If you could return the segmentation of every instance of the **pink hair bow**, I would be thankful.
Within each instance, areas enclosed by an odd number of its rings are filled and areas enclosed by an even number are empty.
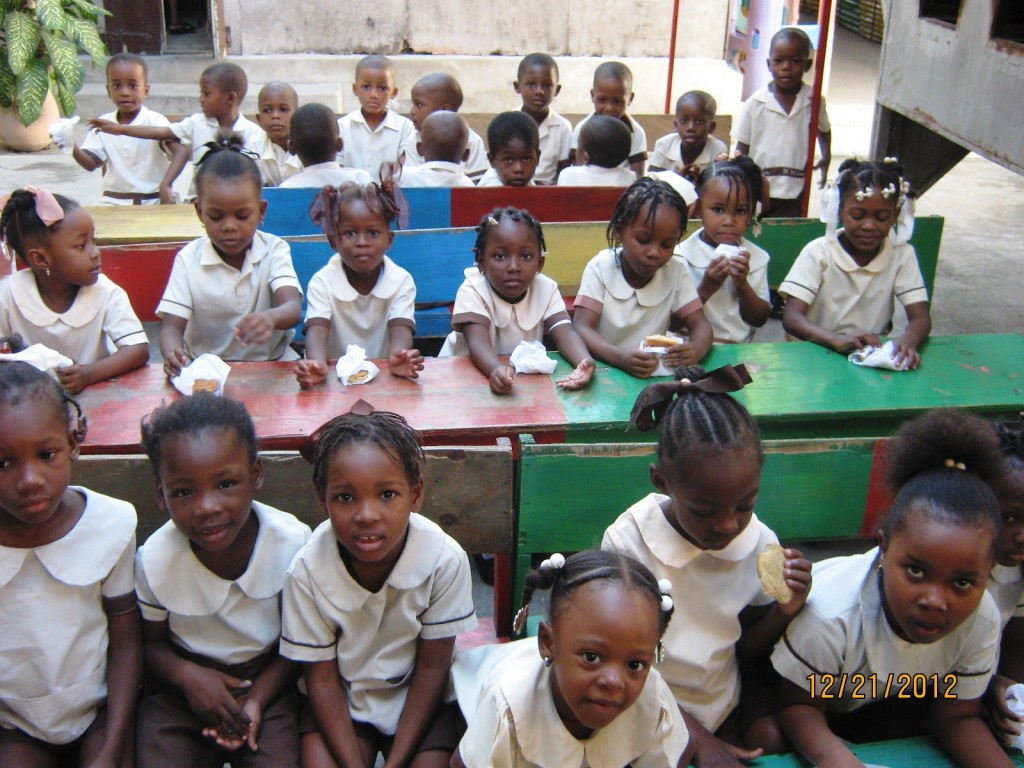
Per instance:
[[[54,196],[50,191],[43,188],[38,188],[28,184],[25,189],[35,195],[35,210],[41,221],[48,227],[57,222],[63,220],[65,214],[62,208]]]

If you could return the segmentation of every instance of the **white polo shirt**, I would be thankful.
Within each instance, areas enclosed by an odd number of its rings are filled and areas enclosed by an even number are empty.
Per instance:
[[[136,590],[143,619],[153,622],[168,622],[170,642],[189,652],[229,665],[244,663],[270,650],[276,650],[281,634],[280,597],[287,569],[293,557],[309,538],[311,529],[292,515],[254,501],[252,511],[259,521],[259,528],[247,569],[237,580],[226,580],[216,575],[200,562],[193,551],[189,539],[169,520],[138,549],[135,561]]]
[[[631,131],[630,159],[642,155],[645,160],[647,156],[647,140],[644,128],[627,113],[621,119]],[[579,134],[584,124],[597,113],[591,112],[574,127],[570,145],[572,150],[578,150]],[[631,160],[627,159],[622,165],[628,169]]]
[[[812,565],[813,584],[805,605],[786,630],[771,656],[778,673],[800,688],[809,691],[811,675],[831,674],[837,676],[877,676],[874,690],[869,682],[857,690],[858,699],[853,697],[855,686],[849,683],[840,699],[838,684],[830,691],[838,698],[831,699],[829,709],[847,713],[883,697],[891,675],[890,699],[898,693],[898,675],[907,675],[912,680],[937,675],[941,694],[949,685],[942,680],[946,674],[956,675],[951,691],[958,699],[973,700],[983,695],[996,668],[1001,631],[1000,616],[991,595],[985,593],[977,609],[958,628],[940,640],[928,644],[912,643],[897,637],[883,611],[876,548],[864,554],[828,559]],[[815,684],[821,692],[820,676]]]
[[[731,278],[727,277],[722,285],[703,305],[705,315],[711,324],[716,341],[748,342],[753,340],[756,329],[745,322],[741,316],[738,292]],[[699,286],[714,256],[714,248],[699,238],[704,231],[702,227],[677,247],[675,253],[686,261],[689,273],[695,287]],[[750,253],[747,281],[761,299],[770,301],[768,278],[769,253],[743,237],[738,245]]]
[[[751,159],[761,168],[764,175],[769,181],[771,198],[796,199],[802,194],[805,168],[807,163],[812,89],[804,83],[797,94],[792,110],[787,114],[769,88],[770,82],[757,90],[742,106],[738,120],[731,135],[734,142],[748,145]],[[831,131],[824,97],[821,98],[817,132],[826,133]]]
[[[261,156],[262,171],[265,186],[279,187],[286,180],[294,176],[302,170],[302,165],[297,156],[288,152],[275,143],[267,136]]]
[[[483,139],[474,131],[470,128],[468,132],[467,148],[470,152],[467,160],[461,164],[463,171],[470,177],[476,177],[486,172],[490,168],[490,164]],[[406,169],[422,165],[426,162],[424,157],[419,153],[417,145],[420,141],[420,133],[414,129],[412,135],[405,149],[405,159],[403,164]]]
[[[469,350],[461,329],[466,323],[479,323],[488,328],[492,345],[498,355],[509,355],[521,341],[541,341],[555,322],[568,319],[565,303],[554,280],[541,273],[537,274],[523,298],[515,304],[510,304],[493,291],[485,276],[477,267],[466,268],[464,282],[458,290],[454,305],[452,321],[453,329],[438,356],[443,357],[469,355]]]
[[[207,143],[216,141],[221,131],[219,123],[215,118],[208,118],[201,111],[191,115],[178,123],[172,123],[169,127],[182,144],[191,148],[193,165],[197,164],[208,151]],[[267,157],[272,151],[268,146],[269,140],[266,134],[259,125],[250,121],[240,113],[231,128],[231,132],[240,136],[245,149],[253,153],[260,159],[257,161],[264,184],[268,183]],[[189,194],[194,195],[196,191],[194,178]]]
[[[647,335],[666,333],[673,315],[686,316],[702,307],[685,263],[681,258],[674,256],[660,269],[646,286],[636,289],[629,285],[622,273],[620,262],[619,249],[605,249],[595,256],[585,268],[575,303],[600,314],[595,330],[606,342],[621,348],[637,348]]]
[[[353,720],[370,724],[386,735],[395,734],[403,710],[415,664],[418,641],[453,637],[476,627],[469,562],[464,550],[436,524],[414,512],[410,517],[407,538],[403,551],[382,588],[370,593],[352,577],[339,555],[339,543],[328,520],[321,524],[290,565],[283,594],[283,626],[280,650],[282,656],[305,663],[336,660]]]
[[[431,161],[410,167],[403,167],[399,183],[402,188],[470,188],[474,186],[473,181],[466,175],[461,164],[445,161]]]
[[[651,669],[636,701],[609,724],[583,740],[577,739],[565,727],[555,706],[550,680],[550,669],[545,667],[539,653],[536,638],[475,649],[468,656],[486,652],[491,656],[476,684],[483,684],[478,707],[466,715],[470,724],[457,750],[467,768],[539,768],[543,766],[587,766],[591,768],[669,768],[677,765],[689,742],[689,735],[671,692],[656,669]],[[460,653],[453,666],[453,675],[459,680],[461,662],[465,660]]]
[[[636,175],[627,167],[619,166],[612,168],[606,168],[594,165],[586,165],[582,166],[571,166],[562,170],[558,178],[557,186],[564,187],[568,186],[585,187],[628,187],[637,180]]]
[[[677,131],[658,138],[649,160],[649,166],[681,173],[686,166],[682,159],[682,140]],[[728,153],[728,146],[714,136],[709,134],[704,147],[693,162],[702,168],[714,162],[716,157],[723,153]]]
[[[556,183],[559,162],[568,162],[572,142],[573,130],[570,121],[561,115],[549,109],[547,117],[538,126],[540,155],[534,178],[539,183],[551,185]]]
[[[1000,613],[1001,623],[1003,627],[1013,618],[1024,616],[1024,576],[1021,566],[1004,566],[997,563],[992,569],[986,589],[992,596]]]
[[[349,283],[340,254],[334,254],[326,265],[311,278],[308,288],[306,323],[307,332],[311,321],[315,319],[327,321],[330,325],[328,337],[328,359],[335,359],[343,355],[349,343],[363,347],[368,358],[385,358],[389,357],[390,326],[400,324],[415,329],[415,303],[416,287],[410,274],[385,255],[382,270],[370,294],[362,295]]]
[[[905,244],[894,247],[889,239],[885,240],[878,254],[867,265],[859,266],[839,242],[822,237],[811,242],[803,248],[778,290],[781,294],[799,299],[809,304],[808,320],[827,330],[842,333],[857,329],[864,329],[874,333],[885,334],[891,330],[894,300],[904,306],[927,301],[928,296],[913,246]]]
[[[274,292],[282,287],[294,287],[301,292],[287,242],[271,234],[257,231],[250,249],[246,252],[241,271],[223,262],[207,236],[190,242],[176,255],[167,286],[157,309],[157,316],[169,314],[188,320],[183,338],[192,356],[210,352],[228,361],[294,360],[298,357],[288,345],[294,335],[294,330],[275,330],[269,343],[244,346],[234,337],[234,330],[240,320],[251,313],[265,311],[275,307]]]
[[[385,161],[397,162],[405,151],[414,131],[413,122],[389,108],[383,121],[371,132],[360,107],[338,119],[339,131],[344,146],[338,160],[344,166],[350,168],[359,168],[367,171],[374,181],[380,180],[380,167]]]
[[[486,173],[480,177],[476,184],[477,188],[494,187],[500,187],[504,185],[496,170],[493,167],[488,169]],[[530,187],[537,186],[536,175],[527,182],[526,186]]]
[[[345,183],[352,182],[364,187],[373,182],[370,175],[362,169],[344,168],[336,161],[321,163],[307,166],[299,172],[281,182],[280,188],[321,188],[325,186],[340,186]]]
[[[109,191],[125,194],[158,194],[161,181],[169,166],[169,160],[158,141],[110,134],[90,130],[80,146],[81,150],[90,154],[102,163],[102,178],[101,187],[104,194]],[[130,125],[134,127],[169,127],[170,123],[165,116],[142,106]],[[116,205],[133,205],[133,200],[117,199],[104,196],[102,203]],[[118,112],[114,111],[101,115],[100,119],[116,122]],[[160,204],[159,197],[144,201],[144,203]]]
[[[85,510],[75,526],[59,540],[34,548],[0,547],[0,592],[3,596],[3,630],[0,634],[0,727],[19,729],[34,737],[53,744],[68,744],[83,734],[107,699],[108,618],[101,601],[131,594],[134,588],[133,567],[137,518],[131,504],[73,485],[71,489],[85,497]]]
[[[72,306],[64,313],[58,314],[47,307],[40,294],[32,271],[25,268],[0,281],[0,337],[19,333],[28,344],[40,343],[63,354],[79,364],[90,364],[105,358],[122,347],[148,343],[144,329],[133,309],[126,292],[102,273],[93,285],[80,287]]]
[[[773,601],[764,592],[757,574],[756,561],[759,553],[778,540],[773,532],[753,516],[745,529],[723,550],[702,550],[681,536],[665,518],[661,505],[669,497],[653,492],[629,508],[605,532],[601,547],[626,554],[645,564],[657,578],[671,581],[675,612],[664,637],[665,657],[658,667],[678,703],[713,733],[740,702],[740,681],[734,646],[742,634],[738,614],[750,605],[769,605]]]

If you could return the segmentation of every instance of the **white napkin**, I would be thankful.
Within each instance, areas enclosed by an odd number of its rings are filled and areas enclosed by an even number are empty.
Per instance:
[[[214,395],[223,395],[224,386],[230,370],[230,366],[215,354],[205,353],[194,359],[190,365],[182,369],[179,375],[171,379],[171,383],[178,391],[187,396],[196,394],[194,387],[197,382],[217,381],[216,391],[211,390]]]
[[[55,350],[49,348],[42,344],[34,344],[16,353],[0,353],[0,361],[20,361],[28,363],[39,370],[53,374],[57,368],[63,368],[73,365],[74,361]]]
[[[1018,683],[1012,685],[1007,688],[1006,693],[1008,707],[1018,716],[1024,716],[1024,685]],[[1024,733],[1009,737],[1009,746],[1024,751]]]
[[[365,350],[357,345],[351,344],[346,347],[346,354],[337,360],[336,372],[343,385],[354,385],[367,383],[375,378],[379,372],[379,368],[371,361],[367,360]]]
[[[848,358],[851,363],[861,366],[899,371],[907,370],[907,363],[897,364],[894,359],[895,353],[894,342],[891,340],[886,342],[880,347],[870,346],[850,354]]]
[[[646,345],[645,341],[641,341],[640,350],[654,354],[659,358],[658,366],[651,376],[673,376],[676,370],[666,367],[662,361],[663,356],[667,353],[667,348],[663,347],[653,347]],[[667,330],[663,335],[678,339],[678,343],[683,343],[689,339]]]
[[[49,126],[49,134],[52,142],[56,145],[66,154],[72,154],[74,145],[74,127],[80,120],[78,115],[68,118],[62,118]]]
[[[736,258],[740,255],[740,250],[738,246],[729,244],[719,244],[715,249],[713,253],[716,256],[722,255],[731,260]]]
[[[551,374],[557,366],[557,361],[547,356],[546,349],[541,341],[524,341],[519,343],[510,356],[510,362],[517,373],[530,374],[534,373],[543,374]]]

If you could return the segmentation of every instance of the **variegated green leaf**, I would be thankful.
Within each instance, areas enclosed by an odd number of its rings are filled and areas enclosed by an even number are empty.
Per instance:
[[[66,32],[66,15],[62,6],[61,0],[36,0],[36,14],[42,26],[47,29],[62,32]]]
[[[22,72],[17,75],[17,109],[20,120],[26,127],[39,118],[49,87],[49,76],[47,62],[43,59],[35,58]]]
[[[58,80],[57,85],[57,99],[60,106],[61,110],[64,115],[73,115],[77,110],[76,96],[77,90],[68,89],[62,82]]]
[[[40,43],[41,35],[40,24],[31,13],[24,11],[12,11],[4,18],[4,31],[8,52],[8,58],[11,68],[15,75],[21,75],[29,65],[34,58]]]
[[[94,21],[101,15],[112,16],[111,12],[95,5],[87,0],[65,0],[65,10],[68,11],[73,8],[77,10],[82,15]]]
[[[16,91],[16,79],[6,60],[0,55],[0,106],[7,108],[12,107]]]
[[[75,93],[81,88],[85,77],[84,68],[78,57],[75,45],[60,34],[45,32],[42,39],[46,45],[55,78]]]
[[[94,62],[99,63],[107,57],[107,51],[95,25],[89,21],[69,17],[67,20],[70,33],[74,42],[92,58]]]

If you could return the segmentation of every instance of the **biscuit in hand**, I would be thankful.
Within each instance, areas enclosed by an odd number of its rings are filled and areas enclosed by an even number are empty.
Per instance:
[[[771,544],[757,556],[757,572],[765,593],[781,604],[786,604],[793,599],[794,593],[785,580],[784,572],[786,560],[785,550],[778,544]]]

